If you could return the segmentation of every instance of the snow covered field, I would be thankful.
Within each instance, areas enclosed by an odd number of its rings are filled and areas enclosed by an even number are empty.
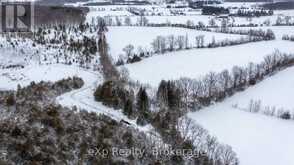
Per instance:
[[[30,84],[30,82],[35,81],[36,83],[42,81],[49,81],[54,82],[62,79],[65,78],[76,76],[80,77],[85,81],[89,82],[88,81],[92,82],[98,75],[95,76],[87,71],[78,67],[60,64],[54,64],[50,65],[30,65],[23,68],[7,69],[1,69],[0,72],[0,89],[9,90],[16,90],[18,83],[22,86],[26,86]]]
[[[145,83],[149,83],[153,86],[157,86],[162,79],[179,79],[180,77],[184,77],[197,78],[206,74],[212,71],[219,72],[225,69],[231,69],[234,65],[240,66],[244,66],[251,62],[257,63],[263,60],[263,57],[272,53],[277,49],[282,52],[287,53],[294,52],[294,42],[275,40],[273,41],[268,41],[252,43],[235,46],[226,47],[210,49],[201,49],[191,50],[169,53],[163,55],[155,56],[145,59],[142,61],[137,63],[126,65],[129,71],[130,75],[134,80],[138,80]]]
[[[223,101],[197,111],[188,113],[187,116],[203,126],[212,136],[216,136],[221,143],[230,145],[237,154],[241,165],[294,165],[293,155],[294,151],[294,120],[284,120],[259,113],[246,112],[251,100],[261,102],[262,109],[266,106],[287,109],[294,117],[294,103],[293,99],[294,89],[294,67],[290,67],[241,92],[237,93]],[[71,60],[82,58],[88,53],[84,48],[90,44],[92,49],[97,43],[85,42],[71,48],[79,50],[76,54],[60,46],[48,48],[40,44],[33,46],[32,41],[16,42],[7,42],[6,38],[0,37],[0,90],[16,90],[18,85],[27,86],[32,82],[49,81],[54,82],[66,78],[75,76],[83,78],[85,84],[81,88],[62,94],[56,98],[56,102],[67,107],[75,107],[99,114],[104,114],[118,121],[145,132],[153,129],[150,123],[145,126],[137,125],[135,117],[130,119],[120,110],[115,110],[95,101],[93,94],[95,90],[104,80],[100,71],[92,71],[104,68],[99,63],[99,51],[92,54],[94,59],[88,64],[90,69],[85,69],[78,67],[79,63]],[[117,69],[127,68],[130,78],[153,87],[157,87],[161,80],[174,80],[183,77],[200,78],[210,72],[220,72],[226,69],[230,70],[235,66],[245,67],[250,62],[258,63],[264,61],[264,57],[278,50],[283,53],[294,53],[294,42],[281,40],[284,34],[294,35],[294,26],[263,26],[254,28],[242,27],[233,29],[272,29],[276,36],[276,40],[258,42],[232,46],[222,47],[185,50],[155,55],[135,63],[125,65]],[[227,39],[231,40],[240,39],[243,35],[239,35],[199,31],[191,29],[168,27],[109,26],[106,38],[109,48],[109,54],[116,62],[121,55],[125,56],[124,48],[130,44],[134,46],[134,52],[137,53],[139,48],[148,51],[152,51],[152,42],[158,36],[188,36],[190,46],[197,44],[195,36],[204,35],[204,45],[211,43],[214,37],[216,42]],[[211,19],[216,19],[218,26],[222,20],[216,16],[209,16],[201,15],[200,11],[184,11],[192,15],[172,16],[170,10],[161,6],[133,6],[139,8],[143,8],[150,11],[154,11],[157,16],[146,16],[149,23],[177,23],[186,24],[188,20],[196,24],[200,21],[207,25]],[[124,24],[125,17],[130,17],[132,24],[136,24],[139,18],[128,11],[129,6],[116,5],[114,6],[101,6],[91,7],[86,19],[88,23],[97,16],[111,18],[114,23],[119,19]],[[294,16],[294,9],[285,11],[277,11],[271,16],[249,18],[241,17],[229,17],[232,24],[247,24],[252,23],[261,24],[269,20],[274,24],[279,16]],[[82,41],[85,36],[94,36],[94,42],[97,38],[97,31],[77,32],[73,29],[68,36]],[[153,105],[153,101],[161,102],[155,98],[156,91],[149,92],[151,102],[150,111],[155,114],[159,108]],[[239,6],[251,7],[258,3],[225,3],[221,5],[227,7]],[[71,65],[60,64],[66,60],[58,57],[63,53],[70,57]],[[48,33],[46,39],[54,38],[56,33]],[[74,6],[83,6],[84,2],[77,2]],[[6,69],[1,68],[12,67],[17,64],[21,67]],[[139,95],[132,103],[137,106]],[[161,16],[157,15],[160,11],[165,13]],[[123,104],[125,110],[127,104]],[[44,43],[49,45],[50,41]],[[92,67],[94,65],[99,67]]]
[[[285,70],[261,82],[255,86],[251,87],[243,92],[238,93],[222,102],[204,109],[198,112],[189,113],[187,116],[204,126],[213,135],[214,135],[222,142],[232,146],[234,151],[236,151],[242,165],[259,165],[263,164],[270,165],[275,165],[279,164],[284,165],[290,165],[294,164],[293,154],[294,152],[294,145],[293,141],[294,135],[293,131],[294,127],[294,120],[284,120],[273,117],[269,117],[262,114],[246,112],[238,110],[232,107],[233,104],[237,104],[242,107],[243,106],[247,107],[251,98],[260,99],[264,105],[279,106],[293,110],[294,104],[292,100],[294,91],[294,79],[293,77],[294,67]]]
[[[221,25],[221,19],[214,16],[205,15],[201,15],[201,12],[190,12],[193,14],[189,15],[183,15],[179,16],[169,15],[165,15],[157,16],[159,15],[150,16],[146,16],[146,19],[147,17],[149,23],[161,24],[162,23],[186,24],[188,22],[186,21],[191,21],[195,24],[198,24],[198,22],[201,22],[205,24],[205,25],[209,25],[209,21],[214,18],[217,25]],[[278,12],[271,16],[254,17],[249,19],[244,17],[230,17],[229,19],[229,23],[232,23],[236,25],[241,24],[250,24],[252,23],[260,25],[264,24],[264,23],[269,21],[270,24],[274,24],[279,16],[281,17],[288,16],[294,16],[294,14],[288,14],[294,12],[284,11],[276,11]],[[97,11],[93,10],[88,13],[86,20],[89,22],[94,18],[98,16],[104,17],[105,16],[111,16],[114,22],[117,16],[122,22],[123,22],[126,16],[130,16],[132,24],[136,24],[139,17],[134,15],[129,12],[125,10],[119,11]]]
[[[105,6],[101,7],[97,6],[99,7],[89,7],[90,12],[87,14],[86,18],[86,22],[91,22],[93,18],[99,17],[112,16],[132,16],[133,14],[126,10],[126,6]]]
[[[293,98],[294,88],[294,77],[292,76],[294,71],[294,67],[291,67],[273,76],[268,78],[254,86],[251,87],[244,92],[236,94],[231,100],[232,105],[238,105],[238,108],[244,109],[248,109],[249,104],[251,99],[256,101],[259,100],[261,101],[261,108],[264,109],[264,106],[276,107],[277,109],[282,108],[285,110],[291,110],[292,113],[294,113],[294,103],[292,99]]]
[[[132,44],[135,48],[135,52],[139,46],[146,50],[151,50],[152,46],[151,45],[152,41],[159,35],[164,36],[174,35],[177,36],[181,35],[185,36],[188,35],[189,43],[195,45],[195,37],[198,35],[205,35],[204,39],[206,44],[212,41],[213,36],[217,42],[225,39],[231,39],[229,40],[238,39],[242,36],[238,35],[217,33],[200,31],[182,28],[164,27],[130,27],[122,26],[120,27],[109,27],[109,31],[106,34],[108,44],[109,42],[110,53],[112,57],[116,60],[118,59],[119,55],[124,54],[123,48],[129,44]]]

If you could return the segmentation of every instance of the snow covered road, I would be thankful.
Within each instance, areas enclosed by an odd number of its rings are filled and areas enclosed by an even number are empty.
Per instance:
[[[94,100],[93,94],[95,89],[99,84],[103,82],[103,78],[101,74],[97,70],[97,72],[90,70],[84,69],[77,66],[72,66],[60,64],[54,64],[50,65],[30,65],[23,68],[13,69],[4,69],[0,70],[0,90],[16,90],[18,84],[22,86],[27,86],[33,81],[37,82],[44,81],[49,81],[54,82],[66,78],[75,76],[79,77],[83,79],[85,84],[82,88],[66,93],[56,98],[56,102],[64,106],[71,107],[75,106],[79,109],[90,111],[100,114],[104,114],[111,117],[119,122],[122,120],[126,121],[132,124],[132,126],[137,128],[141,130],[149,130],[149,126],[141,127],[137,125],[135,120],[130,120],[123,114],[121,110],[116,110],[109,108]]]

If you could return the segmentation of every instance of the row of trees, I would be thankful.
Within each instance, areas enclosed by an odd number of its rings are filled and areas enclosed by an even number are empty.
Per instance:
[[[226,30],[220,29],[215,29],[214,32],[218,32],[223,33],[233,34],[246,35],[252,37],[257,37],[261,39],[262,40],[273,40],[275,39],[275,35],[273,31],[270,29],[264,30],[260,29],[254,30],[256,29],[248,29],[250,30],[242,29],[237,30],[229,29],[224,29]]]
[[[133,25],[140,26],[147,26],[149,22],[148,18],[145,16],[138,16],[136,20],[133,19],[129,16],[127,16],[123,18],[118,16],[114,17],[108,16],[106,16],[102,19],[104,19],[108,27],[109,26],[135,26]],[[98,16],[93,18],[92,17],[91,24],[95,25],[96,23],[100,21],[98,20],[102,18]]]
[[[283,35],[282,39],[284,40],[293,41],[294,41],[294,35]]]
[[[233,105],[233,108],[240,109],[238,110],[243,110],[249,112],[256,113],[260,113],[268,116],[272,116],[283,119],[288,120],[292,119],[293,121],[294,119],[294,114],[290,112],[294,112],[281,107],[279,108],[275,106],[270,106],[262,105],[262,104],[261,100],[255,100],[251,99],[248,105],[248,107],[244,108],[242,108],[237,105]]]
[[[178,91],[177,95],[181,97],[180,106],[187,110],[188,109],[193,109],[191,110],[199,109],[204,106],[207,106],[214,102],[218,102],[231,95],[238,91],[243,90],[249,86],[253,85],[262,80],[267,76],[272,74],[277,71],[283,68],[294,64],[294,59],[293,55],[289,55],[276,52],[273,54],[265,57],[263,62],[259,64],[255,64],[251,63],[246,67],[241,67],[235,66],[231,71],[225,70],[220,73],[216,73],[212,72],[208,74],[201,79],[180,78],[179,80],[168,82],[174,84],[173,87]]]
[[[185,36],[183,35],[176,36],[172,35],[166,36],[168,37],[162,36],[158,36],[154,39],[152,43],[151,43],[153,50],[154,53],[165,53],[166,51],[170,51],[186,49],[190,48],[189,42],[189,38],[187,33]]]
[[[210,135],[209,134],[207,130],[206,130],[198,124],[196,123],[191,119],[187,117],[181,117],[178,122],[176,126],[178,130],[181,130],[181,136],[187,141],[191,142],[195,147],[195,148],[201,152],[203,152],[207,153],[208,157],[211,158],[213,164],[234,165],[240,164],[236,154],[232,149],[230,146],[219,143],[216,138]]]
[[[222,7],[208,6],[204,6],[202,9],[202,15],[217,15],[224,14],[228,14],[230,13],[229,9]]]
[[[267,10],[263,9],[259,10],[246,10],[238,9],[238,12],[237,10],[236,16],[243,17],[253,17],[268,16],[272,16],[274,14],[273,10]]]
[[[279,16],[278,16],[275,23],[276,26],[290,26],[294,25],[294,21],[293,17],[289,16],[283,16],[285,17]]]

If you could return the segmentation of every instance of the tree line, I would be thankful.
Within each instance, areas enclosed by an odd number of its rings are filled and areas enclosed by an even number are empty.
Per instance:
[[[237,92],[245,89],[249,86],[255,85],[258,82],[278,71],[286,67],[292,66],[294,63],[294,55],[283,54],[277,51],[271,55],[266,56],[263,61],[259,64],[250,63],[245,67],[239,67],[237,66],[233,67],[231,71],[225,70],[219,73],[211,72],[200,79],[180,78],[182,79],[170,82],[179,90],[179,94],[182,99],[181,103],[184,108],[195,110],[200,109],[204,106],[207,106],[214,102],[218,102],[221,101],[227,97],[232,95]]]
[[[294,41],[294,35],[283,35],[282,40]]]
[[[258,10],[254,9],[255,10],[248,10],[238,9],[237,13],[235,14],[233,14],[233,15],[241,17],[255,17],[268,16],[272,16],[274,14],[273,10],[268,10],[262,9]]]
[[[237,105],[238,104],[233,105],[233,108],[240,110],[246,111],[247,112],[256,113],[260,113],[269,116],[271,116],[286,120],[290,120],[290,119],[294,120],[294,116],[293,111],[290,110],[282,107],[271,106],[263,105],[262,104],[261,100],[255,100],[251,99],[248,105],[248,107],[242,108]]]

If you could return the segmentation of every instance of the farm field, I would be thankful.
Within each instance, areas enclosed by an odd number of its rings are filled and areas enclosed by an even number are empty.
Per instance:
[[[294,106],[292,99],[294,90],[293,86],[294,80],[292,75],[294,70],[294,68],[291,67],[264,80],[256,85],[236,94],[222,102],[203,109],[197,112],[192,112],[187,115],[207,129],[222,142],[230,145],[234,148],[238,155],[241,165],[254,165],[265,164],[269,165],[284,164],[290,165],[294,163],[291,155],[294,151],[294,146],[291,139],[294,139],[294,133],[288,130],[294,129],[294,120],[284,120],[258,113],[247,112],[235,108],[232,106],[238,104],[238,108],[247,108],[251,99],[256,99],[261,100],[262,106],[275,106],[281,108],[285,108],[291,111],[292,115]]]
[[[107,40],[109,44],[110,55],[114,58],[115,62],[120,55],[126,56],[124,54],[123,48],[130,44],[134,46],[136,52],[139,46],[144,50],[148,51],[152,51],[152,46],[151,44],[157,36],[162,36],[166,37],[170,35],[174,35],[176,37],[180,35],[185,36],[187,35],[189,40],[190,45],[195,45],[195,37],[200,35],[204,35],[204,45],[206,45],[212,41],[213,37],[215,38],[215,41],[221,41],[227,39],[238,39],[242,37],[241,35],[227,34],[208,32],[193,30],[183,28],[165,27],[129,27],[127,26],[117,27],[108,27]]]
[[[202,49],[188,50],[177,52],[171,53],[167,53],[163,55],[154,56],[137,63],[126,65],[132,79],[151,84],[153,86],[157,86],[162,79],[168,80],[171,79],[178,79],[182,77],[198,78],[210,72],[220,72],[225,69],[231,70],[233,66],[246,66],[250,62],[258,63],[258,62],[262,61],[265,56],[270,54],[277,50],[284,53],[290,53],[294,51],[294,42],[284,41],[275,40],[273,41],[268,41],[252,43],[235,46],[226,47],[209,49]]]

